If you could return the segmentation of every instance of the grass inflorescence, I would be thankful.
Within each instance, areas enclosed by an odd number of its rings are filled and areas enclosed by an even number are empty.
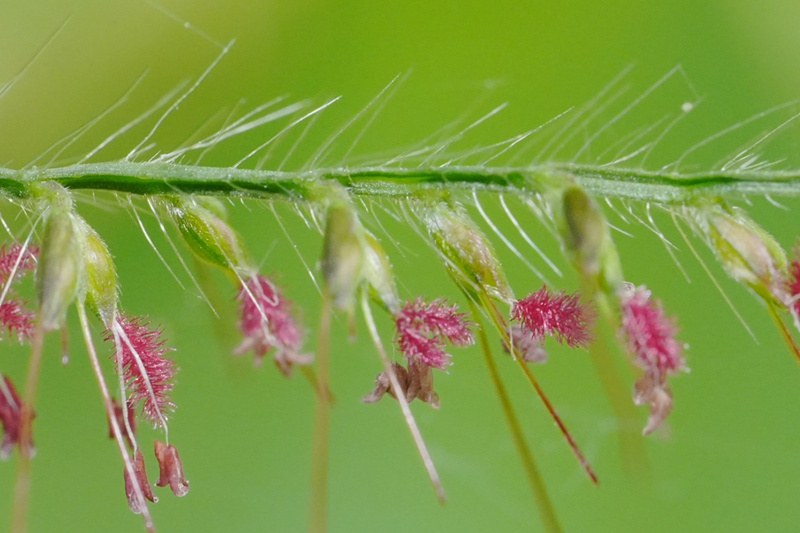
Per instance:
[[[151,217],[188,272],[193,270],[182,257],[190,252],[196,258],[194,283],[205,296],[200,271],[210,266],[227,274],[240,309],[238,357],[252,352],[257,366],[269,355],[286,378],[300,370],[315,398],[309,531],[320,532],[327,529],[331,411],[336,399],[330,371],[341,354],[331,352],[331,337],[341,330],[355,337],[363,317],[381,369],[364,403],[395,400],[440,503],[447,501],[446,486],[410,406],[416,399],[437,410],[442,400],[433,383],[452,364],[458,364],[457,349],[477,342],[545,530],[562,531],[560,519],[499,368],[504,364],[519,373],[563,437],[590,484],[603,481],[536,375],[554,341],[590,353],[614,414],[621,451],[631,465],[641,463],[641,438],[662,426],[674,409],[670,381],[686,371],[679,321],[641,281],[627,279],[602,202],[639,222],[665,240],[650,213],[664,211],[685,238],[684,226],[709,247],[727,274],[761,300],[792,354],[800,356],[789,322],[798,323],[799,265],[767,231],[731,201],[750,196],[800,196],[800,171],[773,169],[756,158],[763,136],[717,168],[703,172],[680,172],[680,161],[706,141],[692,147],[673,165],[646,171],[643,163],[674,123],[643,132],[609,153],[610,162],[578,162],[596,139],[640,102],[639,98],[592,134],[568,163],[555,158],[574,134],[569,125],[550,134],[540,152],[552,160],[518,163],[534,130],[490,146],[459,152],[452,149],[466,133],[501,110],[497,108],[462,130],[376,162],[326,165],[328,151],[354,123],[367,122],[343,154],[347,160],[398,79],[324,143],[300,169],[283,170],[296,145],[273,170],[264,169],[274,142],[307,124],[336,100],[308,110],[307,103],[281,104],[278,99],[234,118],[208,136],[171,151],[157,151],[150,139],[230,50],[230,44],[186,92],[171,95],[154,109],[109,137],[76,162],[61,164],[59,156],[84,130],[65,140],[47,164],[33,163],[22,168],[0,168],[0,194],[4,199],[2,221],[15,241],[0,249],[0,330],[32,346],[30,366],[21,395],[8,375],[0,374],[0,422],[3,428],[2,457],[19,450],[12,532],[24,533],[30,497],[36,394],[46,335],[64,329],[74,306],[124,471],[123,488],[132,512],[142,515],[147,531],[155,528],[149,505],[158,501],[147,477],[145,461],[155,459],[159,466],[159,486],[181,498],[190,490],[169,425],[177,367],[169,355],[173,349],[156,324],[123,310],[114,256],[102,237],[104,227],[90,225],[81,213],[82,201],[101,192],[129,210],[162,261],[141,219]],[[316,330],[300,319],[305,302],[294,302],[255,259],[227,212],[234,199],[270,207],[286,203],[324,236],[317,268],[308,268],[321,293],[321,311]],[[393,238],[370,209],[376,203],[425,240],[470,307],[465,313],[440,294],[402,296],[384,242]],[[204,166],[202,157],[223,142],[282,119],[290,122],[231,166]],[[515,289],[509,281],[493,241],[501,243],[529,267],[542,284]],[[148,132],[124,158],[103,161],[96,155],[130,128],[152,119]],[[569,288],[559,267],[536,245],[538,231],[554,236],[580,282]],[[486,200],[497,202],[533,253],[516,248],[481,205]],[[135,433],[138,419],[154,425],[165,441],[154,440],[154,455]],[[17,285],[27,271],[34,271],[36,299],[29,303],[17,297]],[[110,347],[105,361],[99,354],[89,321],[93,315]],[[391,337],[382,336],[372,312],[384,313],[396,329]],[[535,253],[560,280],[556,285],[529,262]],[[542,228],[523,227],[514,210],[523,210],[539,219]],[[6,220],[14,211],[25,221],[16,232]],[[317,335],[316,353],[304,345],[309,329]],[[633,406],[647,406],[649,419],[643,419]],[[635,384],[618,370],[621,365],[634,374]],[[106,383],[105,372],[117,374],[114,385]]]

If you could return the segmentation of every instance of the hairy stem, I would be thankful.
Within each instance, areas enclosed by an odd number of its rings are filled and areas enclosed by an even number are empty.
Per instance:
[[[35,194],[29,186],[42,181],[53,180],[70,189],[106,190],[142,195],[182,193],[227,196],[274,197],[292,199],[308,199],[319,180],[335,180],[348,187],[356,194],[370,196],[406,196],[422,190],[446,188],[450,190],[478,188],[511,193],[522,190],[534,192],[572,179],[590,194],[607,198],[624,198],[663,203],[684,203],[699,197],[751,194],[786,196],[800,196],[800,171],[767,171],[709,172],[690,174],[681,174],[575,164],[555,164],[521,167],[450,166],[329,168],[292,172],[197,166],[162,163],[116,161],[41,169],[35,168],[22,170],[0,169],[0,193],[20,199]]]

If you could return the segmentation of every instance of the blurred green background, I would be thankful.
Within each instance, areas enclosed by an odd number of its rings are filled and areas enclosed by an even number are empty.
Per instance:
[[[370,154],[397,154],[460,117],[462,128],[505,101],[509,108],[470,134],[459,149],[488,145],[536,127],[571,107],[585,105],[614,77],[633,65],[614,90],[627,88],[607,110],[596,103],[597,118],[553,159],[571,160],[585,140],[678,64],[684,68],[607,131],[584,161],[664,116],[677,117],[682,102],[703,100],[654,150],[647,168],[658,168],[700,140],[746,118],[800,96],[800,5],[786,1],[536,2],[204,1],[4,1],[0,10],[0,82],[13,79],[66,19],[67,24],[0,102],[0,164],[19,168],[112,105],[147,68],[149,73],[127,102],[72,146],[63,158],[81,155],[148,108],[182,80],[197,78],[219,53],[218,43],[236,39],[233,49],[155,136],[160,148],[174,148],[206,124],[219,126],[232,111],[241,113],[282,94],[291,101],[344,96],[312,128],[289,162],[295,169],[398,74],[411,73],[361,139],[349,162]],[[530,389],[508,362],[502,368],[565,530],[572,532],[669,531],[795,531],[800,518],[796,497],[800,470],[800,372],[759,303],[727,278],[696,240],[704,258],[759,340],[756,344],[736,319],[664,214],[654,213],[692,283],[687,282],[659,239],[641,224],[609,219],[634,236],[615,235],[628,280],[649,286],[680,323],[692,372],[672,381],[677,405],[666,430],[646,438],[650,479],[634,481],[622,470],[611,412],[587,354],[550,346],[550,363],[538,369],[539,378],[600,476],[599,488],[587,480]],[[248,358],[232,359],[229,354],[236,342],[234,288],[216,273],[223,321],[213,319],[151,219],[146,222],[158,246],[189,290],[182,290],[146,242],[130,214],[110,196],[85,196],[80,211],[107,241],[117,259],[125,309],[163,324],[181,370],[174,396],[178,409],[169,428],[191,482],[191,493],[181,501],[162,490],[153,511],[159,531],[303,531],[307,526],[313,394],[301,376],[285,380],[269,362],[255,371]],[[338,401],[332,416],[330,499],[330,529],[335,532],[490,531],[540,531],[540,522],[478,350],[454,350],[454,366],[436,378],[442,410],[413,406],[450,498],[446,507],[438,506],[395,403],[361,404],[381,366],[360,324],[358,341],[350,344],[342,320],[334,331],[333,384]],[[49,340],[38,405],[30,532],[141,531],[141,522],[127,510],[118,453],[108,438],[102,406],[73,318],[71,364],[61,367],[56,337]],[[320,299],[295,250],[314,268],[322,239],[286,206],[276,206],[290,239],[262,203],[231,206],[231,217],[256,256],[302,310],[312,350]],[[461,298],[416,233],[385,214],[366,221],[389,241],[403,296]],[[792,115],[791,108],[695,154],[684,169],[706,169]],[[787,201],[789,213],[755,197],[749,212],[788,248],[797,237],[796,201]],[[512,207],[540,245],[566,273],[556,286],[572,291],[578,286],[556,243],[531,214],[512,202]],[[229,165],[278,130],[269,127],[238,138],[209,154],[205,163]],[[494,238],[517,295],[538,289],[542,282]],[[26,367],[26,349],[5,342],[0,367],[20,384]],[[766,151],[796,165],[798,136],[790,123]],[[0,464],[0,525],[10,510],[15,464]],[[140,128],[105,152],[107,157],[122,157],[147,131]],[[525,246],[499,212],[496,198],[485,198],[486,208],[519,247]],[[332,151],[327,163],[337,164],[363,123]],[[265,167],[279,163],[294,141],[286,140]],[[140,442],[150,443],[157,434],[142,427]],[[386,341],[391,335],[389,320],[379,317]],[[196,32],[164,13],[164,9],[191,23]],[[538,268],[547,268],[528,248],[525,253]]]

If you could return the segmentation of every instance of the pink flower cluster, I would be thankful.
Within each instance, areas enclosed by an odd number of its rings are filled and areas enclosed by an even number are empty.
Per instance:
[[[396,328],[395,342],[407,361],[407,369],[398,363],[392,363],[392,370],[400,386],[401,392],[408,403],[417,399],[438,409],[440,405],[439,397],[434,390],[433,368],[444,370],[450,363],[450,355],[443,350],[448,342],[455,346],[466,346],[474,343],[474,338],[469,328],[470,324],[465,318],[465,314],[459,313],[457,305],[448,305],[446,301],[438,299],[428,304],[420,298],[413,301],[408,301],[394,316]],[[390,377],[385,371],[377,376],[374,390],[362,399],[366,403],[376,403],[387,393],[396,398],[395,392],[392,388]]]
[[[20,343],[32,336],[35,313],[26,310],[24,301],[19,298],[9,296],[13,295],[12,289],[14,284],[26,273],[35,269],[38,252],[38,248],[25,248],[18,244],[9,246],[3,245],[0,249],[0,278],[3,288],[9,286],[5,299],[0,305],[0,329],[4,330],[10,335],[16,335]]]
[[[245,337],[234,351],[234,355],[241,355],[252,350],[256,357],[255,361],[258,366],[269,351],[275,349],[274,361],[285,375],[290,375],[293,364],[306,365],[312,362],[313,356],[299,354],[303,339],[303,333],[292,316],[290,303],[280,293],[275,285],[263,275],[253,275],[240,290],[237,299],[241,304],[241,317],[238,327]]]
[[[449,363],[449,355],[442,349],[448,341],[455,346],[466,346],[473,343],[474,339],[464,315],[458,312],[457,305],[449,306],[445,300],[435,300],[429,304],[419,298],[413,302],[409,301],[394,317],[397,331],[396,340],[398,347],[408,360],[418,362],[426,366],[443,370]]]
[[[636,364],[645,370],[644,374],[636,383],[634,394],[634,402],[638,405],[650,405],[650,416],[642,434],[646,435],[657,429],[671,412],[673,407],[672,395],[667,383],[668,376],[686,369],[682,353],[682,347],[675,337],[678,331],[675,321],[664,314],[660,301],[653,301],[650,292],[643,286],[636,288],[631,284],[626,284],[621,299],[622,320],[620,334],[625,341],[629,352],[635,357]]]
[[[791,299],[789,303],[789,309],[799,330],[800,328],[800,243],[794,248],[794,257],[789,266],[789,279],[787,280],[786,287],[790,295]]]
[[[2,377],[2,383],[0,383],[0,424],[3,428],[3,438],[0,447],[0,459],[5,460],[10,457],[14,447],[19,443],[22,408],[22,404],[18,394],[12,382],[6,377]]]
[[[681,355],[683,346],[675,339],[678,329],[674,320],[665,315],[660,302],[651,300],[651,292],[642,286],[633,290],[622,298],[622,333],[630,353],[634,355],[637,365],[660,379],[684,369],[685,363]]]
[[[591,305],[581,302],[579,292],[569,295],[562,292],[553,295],[544,285],[540,290],[514,303],[511,314],[511,320],[520,322],[520,326],[513,326],[511,332],[512,341],[521,354],[524,360],[531,362],[543,362],[547,358],[542,344],[545,337],[550,336],[571,347],[585,347],[592,342],[593,337],[591,331],[596,319],[596,312]]]

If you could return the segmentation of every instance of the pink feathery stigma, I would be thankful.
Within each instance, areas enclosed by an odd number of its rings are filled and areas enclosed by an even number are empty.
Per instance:
[[[568,295],[562,291],[557,294],[551,293],[544,285],[540,290],[515,303],[512,310],[511,319],[518,321],[536,337],[543,339],[546,335],[554,336],[559,342],[564,343],[571,347],[584,347],[591,343],[593,337],[591,333],[596,317],[595,309],[589,304],[580,302],[580,293]]]
[[[399,348],[409,360],[415,360],[429,367],[443,369],[450,364],[449,355],[442,350],[448,341],[455,346],[465,346],[475,342],[463,313],[459,313],[457,305],[448,306],[446,301],[437,299],[428,304],[419,298],[413,302],[409,301],[395,316],[397,332],[396,341]]]
[[[22,245],[16,244],[9,245],[11,246],[3,245],[0,249],[0,278],[5,282],[10,278],[16,267],[16,276],[24,272],[34,270],[36,266],[36,261],[39,251],[35,246],[30,246],[25,249],[24,255],[19,259],[23,249]]]
[[[642,286],[622,298],[622,320],[621,331],[629,352],[635,356],[638,365],[663,379],[669,374],[678,372],[686,366],[681,356],[682,348],[675,338],[678,329],[673,318],[666,317],[659,301],[651,300],[651,293]]]
[[[9,458],[14,448],[19,443],[21,420],[22,404],[18,394],[13,384],[8,377],[2,377],[3,382],[0,386],[0,424],[3,428],[3,438],[0,447],[0,459],[5,460]]]
[[[174,362],[164,356],[171,349],[164,346],[165,341],[161,339],[162,329],[150,329],[150,323],[145,321],[147,317],[133,317],[120,313],[116,322],[121,331],[118,331],[119,343],[117,349],[121,351],[121,360],[124,376],[129,393],[128,403],[133,406],[142,405],[142,411],[147,418],[156,425],[163,424],[162,418],[175,407],[169,396],[173,388],[173,381],[176,370]],[[105,340],[114,340],[114,332],[105,331]],[[116,362],[117,353],[113,357]]]
[[[16,335],[20,343],[32,337],[34,327],[35,313],[26,311],[24,307],[24,301],[17,299],[13,299],[5,302],[0,306],[0,331],[4,330],[11,335]]]
[[[275,358],[279,367],[288,374],[291,363],[306,364],[311,362],[310,356],[300,356],[298,352],[302,344],[302,333],[291,313],[291,305],[281,294],[269,279],[260,275],[255,275],[246,282],[246,286],[240,289],[237,300],[241,302],[241,317],[238,327],[245,337],[234,353],[239,355],[252,350],[256,356],[258,362],[273,348],[277,350]]]
[[[789,292],[791,297],[790,310],[795,319],[795,322],[798,323],[798,328],[800,328],[800,243],[794,248],[794,256],[789,266],[789,278],[787,281],[787,289]]]

